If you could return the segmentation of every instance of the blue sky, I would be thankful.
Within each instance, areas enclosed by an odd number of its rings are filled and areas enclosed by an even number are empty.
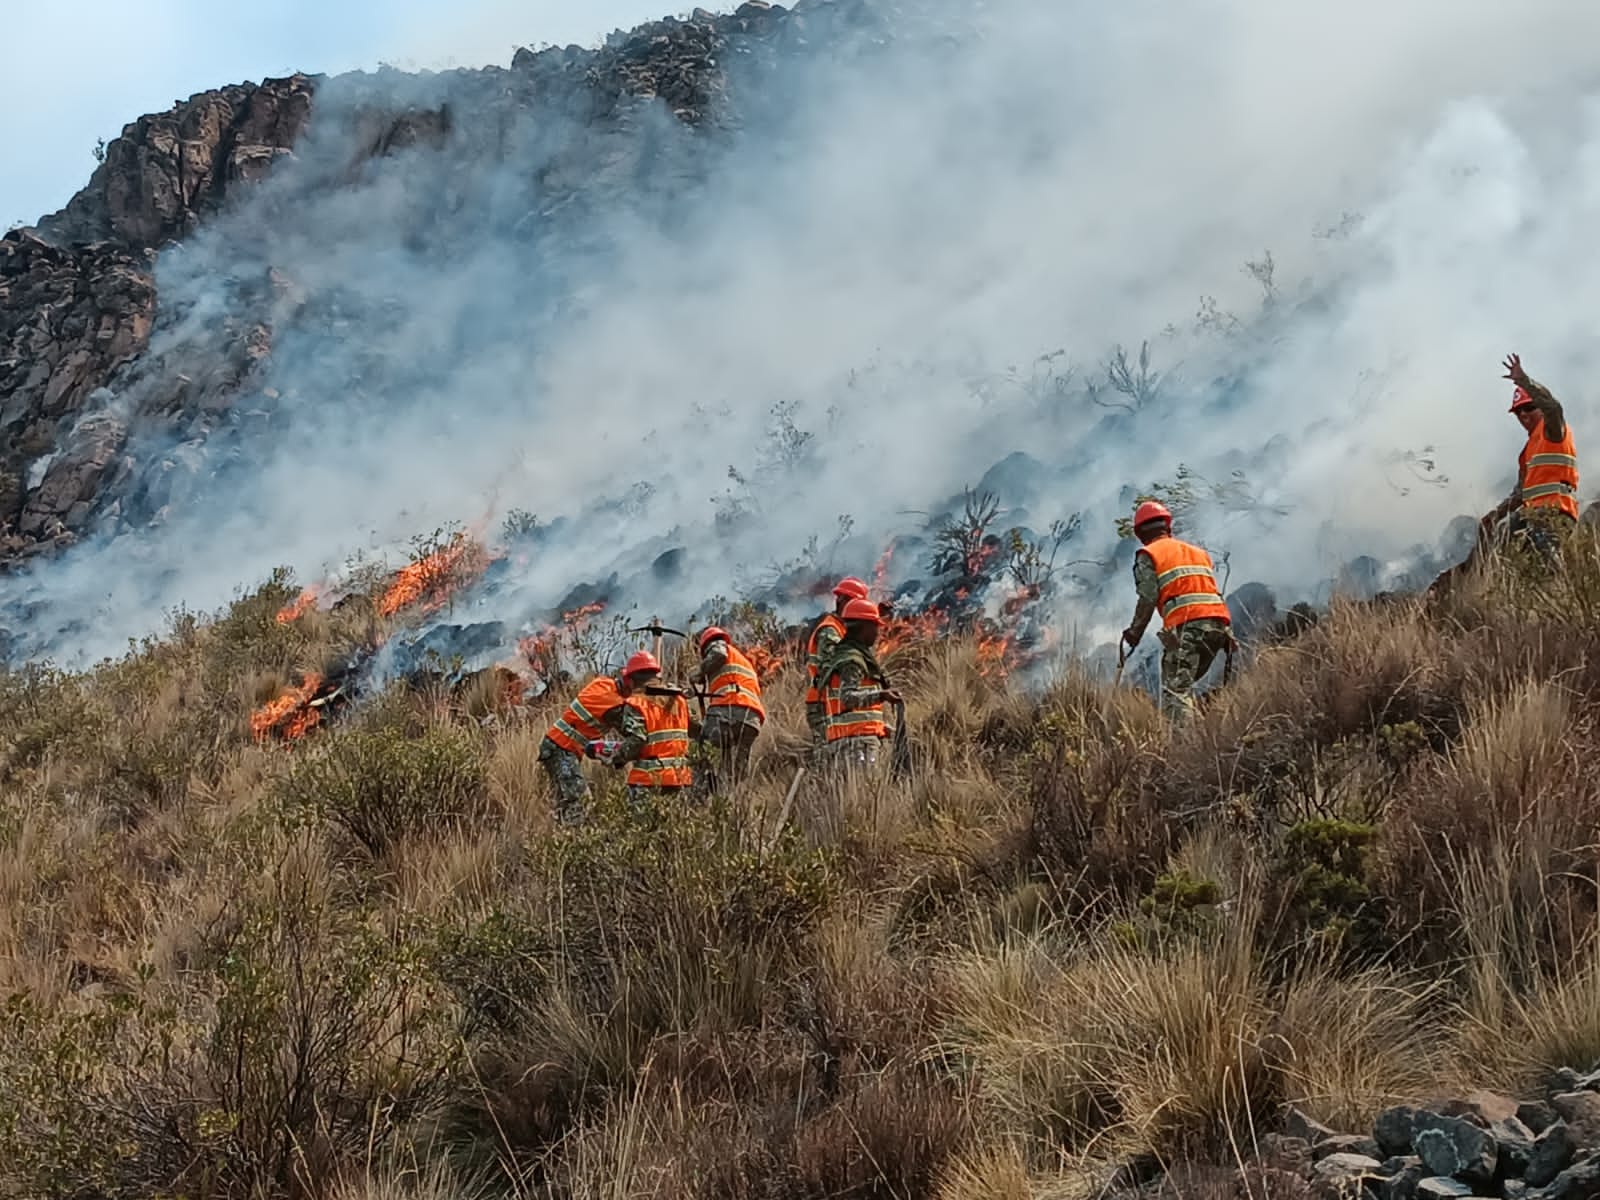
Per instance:
[[[215,86],[302,71],[331,73],[388,63],[413,68],[506,64],[517,44],[594,44],[613,28],[626,27],[681,9],[681,0],[268,0],[264,3],[219,4],[212,0],[78,0],[1,0],[0,37],[8,47],[0,82],[0,229],[35,219],[62,206],[89,178],[95,166],[92,154],[97,138],[113,139],[133,119]]]

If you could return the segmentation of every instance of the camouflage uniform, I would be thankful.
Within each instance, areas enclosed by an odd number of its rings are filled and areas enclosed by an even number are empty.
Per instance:
[[[621,742],[606,761],[607,765],[621,769],[638,757],[648,743],[648,730],[644,717],[633,704],[625,704],[617,710],[622,736]],[[636,814],[646,815],[655,812],[654,801],[660,792],[691,792],[691,788],[655,788],[630,784],[627,788],[628,801]],[[700,722],[690,713],[688,734],[691,739],[697,737],[701,729]]]
[[[840,705],[846,712],[865,709],[882,702],[888,683],[887,676],[869,649],[840,639],[823,660],[818,679],[825,693],[828,680],[837,673],[840,681]],[[822,761],[841,775],[874,771],[880,760],[880,746],[883,739],[871,737],[851,737],[832,743],[826,743]],[[867,684],[869,677],[876,682]]]
[[[747,776],[752,750],[762,728],[762,720],[752,709],[736,706],[718,706],[707,709],[702,737],[718,750],[721,772],[718,781],[721,790],[737,787]],[[690,683],[697,686],[715,678],[727,663],[726,643],[718,639],[708,647],[701,663],[690,674]]]
[[[1187,621],[1171,630],[1164,629],[1157,634],[1162,644],[1160,705],[1163,713],[1173,720],[1183,720],[1195,711],[1194,688],[1213,666],[1218,655],[1227,652],[1232,642],[1231,625],[1219,618],[1207,617]],[[1136,553],[1133,566],[1138,602],[1135,615],[1129,629],[1141,635],[1156,611],[1160,591],[1155,567],[1148,555]]]
[[[806,719],[812,738],[812,761],[822,761],[827,748],[826,737],[827,722],[823,703],[806,704]],[[829,624],[816,632],[817,657],[819,664],[826,664],[833,655],[841,640],[841,636],[836,628]],[[822,682],[819,665],[819,687]]]
[[[1576,525],[1576,520],[1560,509],[1548,506],[1524,507],[1520,477],[1511,492],[1488,517],[1491,524],[1508,517],[1505,536],[1511,545],[1524,547],[1532,551],[1546,567],[1553,569],[1559,566],[1561,545]],[[1567,426],[1562,405],[1545,386],[1530,378],[1525,378],[1521,387],[1541,415],[1545,435],[1556,442],[1566,437]]]
[[[574,825],[581,822],[591,793],[579,758],[545,737],[539,746],[538,759],[550,779],[556,799],[555,815],[561,825]]]

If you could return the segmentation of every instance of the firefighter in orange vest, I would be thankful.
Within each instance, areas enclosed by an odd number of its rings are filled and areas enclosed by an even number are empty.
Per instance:
[[[1194,711],[1193,687],[1206,674],[1219,654],[1232,652],[1231,616],[1221,596],[1210,555],[1204,550],[1172,537],[1172,513],[1157,501],[1146,501],[1136,509],[1133,529],[1141,544],[1133,563],[1138,602],[1133,620],[1121,637],[1130,649],[1137,647],[1153,615],[1159,609],[1162,619],[1161,708],[1170,718],[1181,719]]]
[[[641,650],[628,660],[622,674],[623,705],[621,711],[622,742],[605,760],[610,767],[628,767],[627,784],[630,799],[638,808],[648,794],[685,792],[693,783],[693,772],[689,759],[690,742],[701,730],[691,713],[683,690],[658,683],[661,667],[654,655]]]
[[[689,674],[691,686],[706,685],[707,701],[704,738],[717,748],[724,772],[721,782],[728,787],[737,787],[747,772],[751,751],[766,718],[759,677],[751,661],[732,641],[726,630],[713,626],[702,631],[697,640],[702,662]]]
[[[870,768],[876,764],[880,743],[890,735],[884,719],[884,704],[901,702],[901,694],[890,687],[887,675],[872,652],[883,624],[880,606],[866,599],[852,599],[842,606],[840,615],[845,632],[819,670],[826,722],[825,741],[831,765],[844,770]]]
[[[596,757],[594,748],[602,742],[607,732],[621,730],[625,696],[623,679],[601,675],[588,683],[549,729],[540,744],[538,758],[551,780],[556,799],[555,816],[561,824],[572,825],[582,821],[584,806],[591,796],[589,786],[583,775],[581,762],[584,757]]]
[[[821,665],[831,654],[845,634],[845,626],[841,618],[844,609],[853,600],[868,600],[869,591],[865,582],[853,577],[847,577],[834,586],[835,607],[833,612],[825,613],[814,625],[806,645],[808,685],[805,698],[807,723],[812,735],[814,756],[822,751],[826,744],[827,722],[824,710],[824,700],[818,676]]]
[[[1514,537],[1525,538],[1548,562],[1555,563],[1561,540],[1574,527],[1579,515],[1577,495],[1579,480],[1575,444],[1561,404],[1546,387],[1528,376],[1515,353],[1505,359],[1506,377],[1516,385],[1510,410],[1527,433],[1527,440],[1519,457],[1517,482],[1510,495],[1480,522],[1487,533],[1508,516],[1508,532]]]

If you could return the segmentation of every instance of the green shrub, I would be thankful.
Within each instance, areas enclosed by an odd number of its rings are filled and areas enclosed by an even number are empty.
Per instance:
[[[463,822],[481,811],[485,800],[486,762],[480,738],[474,732],[447,726],[435,727],[413,738],[397,727],[344,730],[299,761],[280,787],[289,806],[309,806],[347,833],[371,855],[380,857],[402,837]]]

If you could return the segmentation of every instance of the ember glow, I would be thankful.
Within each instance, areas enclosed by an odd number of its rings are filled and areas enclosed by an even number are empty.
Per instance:
[[[531,665],[538,676],[552,680],[559,673],[563,652],[570,653],[583,633],[588,629],[594,618],[605,610],[605,602],[594,602],[563,613],[556,624],[546,626],[537,633],[520,639],[518,648],[521,656]]]
[[[447,546],[412,563],[398,573],[379,602],[379,614],[387,617],[420,602],[422,613],[429,613],[443,606],[457,587],[481,574],[488,564],[489,558],[480,544],[459,533]]]
[[[265,742],[275,734],[288,741],[298,740],[322,721],[321,710],[311,706],[323,683],[322,677],[315,673],[307,672],[300,687],[286,690],[276,699],[260,708],[252,715],[250,723],[253,737],[259,742]]]
[[[314,608],[322,592],[321,586],[313,585],[304,589],[293,602],[280,610],[276,615],[276,621],[280,624],[292,623]]]

